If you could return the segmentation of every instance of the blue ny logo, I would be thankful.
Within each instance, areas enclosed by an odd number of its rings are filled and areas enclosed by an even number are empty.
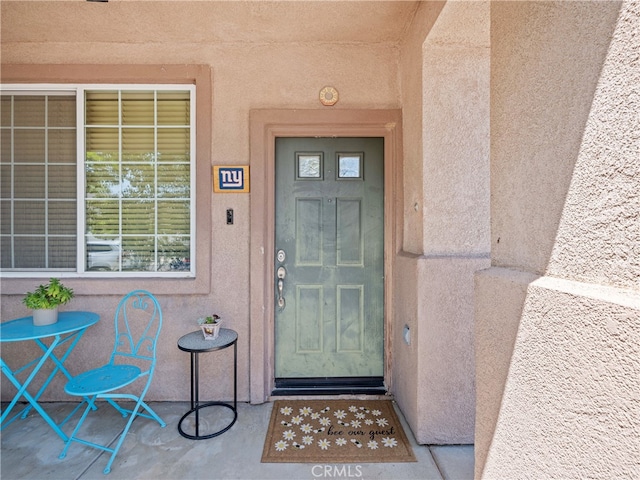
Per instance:
[[[242,190],[245,188],[244,169],[242,168],[227,168],[221,167],[218,172],[219,178],[219,188],[222,190]]]

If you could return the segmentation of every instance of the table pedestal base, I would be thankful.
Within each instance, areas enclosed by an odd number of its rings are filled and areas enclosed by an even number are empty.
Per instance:
[[[179,432],[183,437],[194,440],[199,440],[212,438],[222,434],[230,429],[235,423],[237,419],[237,409],[225,402],[213,401],[215,402],[209,402],[196,406],[182,416],[178,424],[178,428]],[[210,434],[202,435],[199,434],[199,410],[212,406],[219,406],[228,408],[233,412],[234,416],[230,423],[222,429]],[[188,434],[183,429],[182,424],[191,414],[195,414],[195,435]]]

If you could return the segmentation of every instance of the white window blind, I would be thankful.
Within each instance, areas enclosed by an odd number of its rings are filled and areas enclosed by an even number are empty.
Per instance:
[[[195,226],[194,181],[194,89],[190,86],[78,86],[72,95],[37,95],[34,90],[25,95],[2,95],[2,149],[1,153],[2,209],[2,271],[9,272],[36,270],[49,271],[116,272],[120,275],[152,275],[193,274],[192,263]],[[80,126],[76,130],[76,117]]]
[[[67,271],[76,269],[76,234],[77,228],[76,207],[77,197],[76,174],[76,100],[74,96],[59,94],[45,95],[3,95],[1,101],[1,137],[0,166],[1,190],[0,205],[1,268],[8,270],[46,270]]]

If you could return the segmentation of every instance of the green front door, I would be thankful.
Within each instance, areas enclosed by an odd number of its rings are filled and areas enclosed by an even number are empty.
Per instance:
[[[384,151],[382,138],[277,138],[276,143],[276,163],[275,358],[276,385],[282,379],[336,379],[348,383],[349,379],[378,378],[382,381],[384,358]]]

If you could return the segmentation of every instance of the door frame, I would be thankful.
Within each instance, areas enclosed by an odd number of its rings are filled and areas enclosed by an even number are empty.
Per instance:
[[[384,380],[387,390],[391,389],[391,351],[393,316],[393,263],[401,244],[402,226],[402,138],[401,133],[402,121],[401,110],[363,110],[359,109],[301,110],[266,109],[250,111],[250,167],[251,183],[250,206],[250,265],[249,382],[251,403],[263,403],[267,400],[275,386],[274,357],[275,257],[275,137],[384,137],[384,270],[384,300]]]

